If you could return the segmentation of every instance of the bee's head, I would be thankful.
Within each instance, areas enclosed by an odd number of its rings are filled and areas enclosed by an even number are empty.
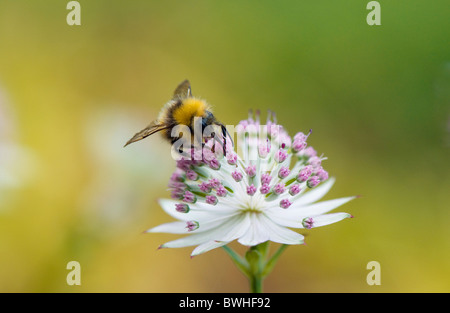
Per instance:
[[[202,117],[202,129],[203,129],[209,125],[212,125],[216,123],[216,120],[214,116],[210,111],[206,110]]]

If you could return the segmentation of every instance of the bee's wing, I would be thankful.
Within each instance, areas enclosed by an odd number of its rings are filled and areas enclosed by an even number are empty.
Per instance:
[[[137,141],[141,140],[155,133],[169,128],[169,126],[155,123],[156,122],[152,122],[150,125],[145,128],[134,135],[124,146],[125,147],[130,144]]]
[[[172,97],[173,100],[184,99],[190,97],[192,97],[190,82],[187,80],[182,81],[177,87],[174,92],[173,99]]]

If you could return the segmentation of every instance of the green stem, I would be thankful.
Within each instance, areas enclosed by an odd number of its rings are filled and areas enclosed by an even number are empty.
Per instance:
[[[265,242],[258,245],[250,247],[246,253],[244,259],[228,246],[223,246],[224,249],[238,268],[244,273],[249,280],[250,286],[250,292],[255,293],[262,293],[262,287],[264,278],[270,273],[279,258],[288,245],[281,245],[275,253],[267,261],[268,253],[268,248],[269,242]]]
[[[227,252],[227,253],[230,257],[235,265],[248,277],[249,277],[249,265],[246,260],[239,255],[232,249],[226,245],[221,247]]]
[[[269,260],[265,265],[262,275],[264,277],[268,275],[271,272],[279,258],[284,251],[288,246],[289,245],[283,244],[278,249],[272,256]]]
[[[261,275],[251,275],[250,279],[249,277],[250,283],[250,289],[251,293],[262,293],[262,285],[263,279]]]
[[[249,271],[250,291],[253,293],[261,293],[262,291],[263,276],[262,275],[264,269],[265,263],[265,259],[267,254],[268,246],[268,242],[265,242],[258,245],[251,247],[247,252],[245,257],[249,265]]]

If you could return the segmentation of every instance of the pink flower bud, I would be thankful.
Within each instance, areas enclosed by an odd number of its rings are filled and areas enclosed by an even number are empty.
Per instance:
[[[193,231],[199,228],[199,223],[196,221],[187,221],[186,224],[186,228],[187,228],[189,232]]]
[[[288,200],[288,199],[284,199],[280,201],[280,207],[284,209],[285,209],[289,208],[292,204],[293,203]]]
[[[174,172],[171,177],[170,179],[171,183],[172,181],[175,182],[183,182],[184,180],[183,176],[178,172]]]
[[[237,170],[236,170],[234,171],[233,171],[231,175],[236,182],[240,182],[243,178],[243,177],[242,173]]]
[[[222,185],[220,181],[218,179],[214,178],[213,178],[208,181],[208,182],[211,187],[211,188],[216,189],[220,186]]]
[[[216,189],[216,192],[217,196],[224,197],[227,195],[227,190],[223,187],[225,186],[221,185]]]
[[[302,220],[302,224],[304,228],[309,229],[311,229],[313,227],[314,221],[311,217],[307,217]]]
[[[256,166],[254,165],[250,165],[245,169],[247,170],[245,170],[248,176],[250,177],[254,177],[256,174]]]
[[[297,179],[298,182],[304,182],[309,178],[312,173],[312,166],[306,166],[302,168],[299,173]]]
[[[285,192],[286,188],[285,189],[285,185],[284,183],[280,183],[276,185],[275,186],[273,190],[275,194],[279,195]]]
[[[177,204],[175,204],[175,208],[177,212],[184,213],[188,213],[190,209],[188,205],[187,204],[179,203]]]
[[[270,188],[269,184],[265,183],[260,187],[260,190],[261,194],[265,194],[269,193],[270,189]]]
[[[266,140],[268,141],[259,143],[258,147],[258,151],[259,155],[261,158],[265,158],[268,154],[270,151],[270,146],[271,148],[270,141]]]
[[[202,182],[202,183],[198,185],[199,189],[203,192],[206,193],[210,193],[212,188],[210,184],[206,182]]]
[[[214,169],[215,170],[221,169],[220,168],[221,166],[219,161],[215,158],[214,158],[210,160],[209,163],[210,168]]]
[[[294,141],[297,140],[302,141],[306,141],[309,135],[310,134],[306,135],[302,132],[298,132],[294,137]]]
[[[186,173],[186,177],[190,180],[194,180],[194,181],[198,179],[198,175],[195,171],[191,170],[188,170]]]
[[[193,203],[195,203],[197,199],[196,200],[196,196],[193,193],[189,191],[185,191],[183,199],[184,202]]]
[[[206,195],[206,203],[213,205],[216,205],[218,202],[218,200],[216,196],[212,195],[208,195],[207,197]]]
[[[264,184],[269,184],[272,178],[272,176],[270,174],[266,173],[265,173],[261,175],[261,183]]]
[[[173,189],[171,192],[171,198],[174,199],[179,199],[181,200],[183,198],[184,194],[184,190],[177,189]]]
[[[281,163],[285,161],[288,155],[285,149],[280,149],[275,153],[274,158],[276,162]]]
[[[316,156],[317,156],[317,154],[316,150],[312,147],[309,147],[305,148],[302,152],[306,157],[310,158]]]
[[[300,185],[299,184],[295,184],[291,186],[289,190],[290,195],[293,196],[297,194],[301,191]]]
[[[296,152],[298,152],[306,148],[307,144],[306,141],[309,135],[308,136],[304,134],[301,131],[294,136],[294,139],[292,145],[292,149]]]
[[[321,164],[321,159],[319,157],[315,156],[311,157],[310,158],[308,161],[309,164],[314,168],[316,168],[320,166]]]
[[[177,161],[177,167],[185,171],[189,170],[191,167],[191,161],[189,160],[187,160],[183,158],[181,158],[181,159]]]
[[[232,165],[236,165],[237,161],[237,155],[234,153],[228,153],[226,157],[227,159],[228,164]]]
[[[324,181],[328,179],[328,172],[326,171],[321,167],[316,173],[316,174],[320,181]]]
[[[249,186],[247,186],[247,194],[251,196],[252,196],[256,193],[257,189],[253,184]]]
[[[319,184],[320,182],[319,178],[316,176],[312,176],[309,180],[308,178],[307,185],[309,188],[313,188]]]
[[[282,179],[286,177],[290,174],[290,171],[288,167],[281,167],[281,168],[278,173],[278,177]]]
[[[307,144],[305,143],[307,142],[296,140],[295,139],[292,145],[292,149],[296,152],[300,151],[305,148]]]

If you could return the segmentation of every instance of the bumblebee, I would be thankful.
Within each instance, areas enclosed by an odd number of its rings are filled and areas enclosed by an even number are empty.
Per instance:
[[[172,99],[166,103],[160,112],[158,118],[145,128],[134,135],[124,146],[124,147],[132,143],[143,139],[157,132],[162,132],[163,138],[173,144],[181,137],[172,135],[172,129],[178,125],[184,125],[188,127],[193,135],[194,131],[194,122],[195,118],[201,118],[202,135],[205,128],[210,125],[214,125],[220,127],[222,139],[215,133],[211,133],[213,138],[222,144],[224,154],[226,154],[227,135],[229,136],[227,129],[222,123],[218,122],[212,113],[211,108],[204,100],[193,97],[190,84],[188,80],[183,80],[175,90]]]

